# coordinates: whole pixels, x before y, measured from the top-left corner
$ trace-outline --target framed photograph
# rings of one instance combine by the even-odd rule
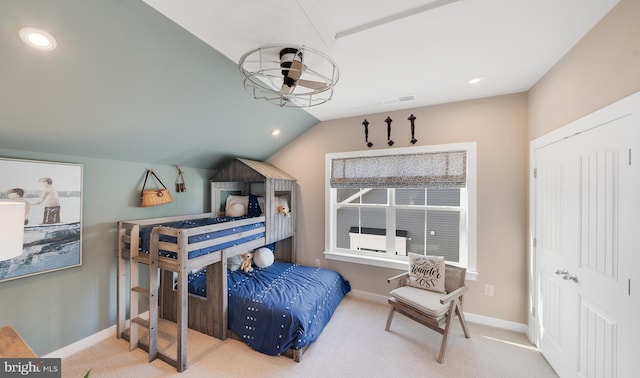
[[[0,282],[82,265],[81,241],[82,193],[82,177],[83,165],[77,164],[0,158],[0,201],[16,201],[25,203],[23,252],[19,256],[0,262]]]

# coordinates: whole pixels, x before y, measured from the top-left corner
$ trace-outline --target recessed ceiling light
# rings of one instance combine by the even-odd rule
[[[482,76],[478,76],[470,79],[468,81],[469,84],[476,84],[482,81],[483,79],[483,77]]]
[[[49,51],[53,50],[57,47],[57,43],[55,39],[51,34],[46,31],[39,29],[31,27],[27,27],[20,29],[19,34],[22,41],[29,46],[40,50],[44,50]]]
[[[272,129],[271,135],[274,136],[278,136],[280,133],[281,132],[280,129],[274,129],[273,131]]]

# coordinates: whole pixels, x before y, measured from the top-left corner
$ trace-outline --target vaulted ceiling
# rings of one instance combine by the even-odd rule
[[[615,5],[618,0],[437,0],[353,1],[273,0],[120,0],[98,1],[74,0],[4,0],[0,1],[0,148],[207,168],[212,168],[231,155],[263,160],[322,120],[526,91]],[[341,74],[332,101],[309,109],[282,108],[253,99],[243,88],[237,62],[242,53],[267,43],[286,43],[310,46],[326,53],[337,62]],[[55,36],[59,47],[51,52],[36,51],[24,45],[17,34],[22,26],[43,28]],[[383,105],[383,100],[412,95],[414,100]],[[470,86],[466,80],[482,75],[482,82]],[[275,138],[270,131],[280,128],[281,134]]]

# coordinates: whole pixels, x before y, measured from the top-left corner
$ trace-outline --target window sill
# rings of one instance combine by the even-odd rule
[[[345,253],[329,251],[325,251],[324,255],[326,259],[346,262],[366,265],[401,270],[408,270],[408,263],[405,261],[401,261],[393,259],[369,256],[361,256]],[[467,269],[466,280],[477,281],[478,273]]]

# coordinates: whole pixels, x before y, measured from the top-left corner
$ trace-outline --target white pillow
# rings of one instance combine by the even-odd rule
[[[242,258],[240,254],[227,258],[227,267],[229,270],[236,271],[238,270],[241,264],[242,260]]]
[[[226,212],[225,215],[231,217],[239,217],[247,214],[246,208],[243,204],[239,203],[234,203],[226,208]]]
[[[235,217],[242,216],[247,214],[248,202],[248,196],[228,195],[226,200],[225,209],[225,215],[228,216]],[[241,205],[242,207],[236,205]]]
[[[267,267],[273,264],[274,260],[274,255],[270,248],[262,247],[255,250],[253,258],[254,264],[258,267],[262,268]]]
[[[407,283],[410,287],[411,286],[443,293],[446,293],[445,288],[445,260],[443,256],[426,256],[413,253],[409,253],[409,279]]]

